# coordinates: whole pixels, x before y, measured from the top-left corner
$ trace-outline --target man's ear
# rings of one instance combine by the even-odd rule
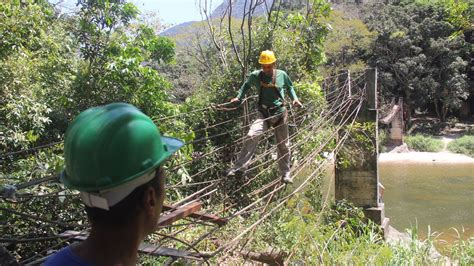
[[[143,199],[143,206],[145,210],[148,214],[154,214],[154,213],[156,210],[156,206],[158,203],[158,201],[155,189],[152,188],[154,187],[148,186],[145,190],[144,196]]]

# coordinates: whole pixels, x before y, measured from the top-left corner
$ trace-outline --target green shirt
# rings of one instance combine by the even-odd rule
[[[283,111],[283,104],[281,99],[277,92],[274,88],[265,88],[260,85],[260,81],[259,74],[262,70],[257,70],[252,72],[251,72],[247,79],[240,89],[237,97],[242,101],[248,90],[253,86],[257,88],[257,93],[259,93],[261,98],[260,100],[262,104],[268,107],[273,107],[278,106],[280,110],[277,112]],[[287,90],[291,99],[296,100],[298,99],[295,92],[292,82],[286,72],[281,70],[276,70],[276,75],[275,84],[280,93],[282,97],[285,97],[285,90]],[[273,78],[264,74],[264,83],[271,83]]]

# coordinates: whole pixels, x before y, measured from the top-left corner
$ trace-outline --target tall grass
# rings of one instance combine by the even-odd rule
[[[289,203],[289,209],[285,209],[280,212],[254,231],[251,242],[246,242],[245,249],[256,252],[263,251],[270,247],[277,248],[286,254],[285,259],[289,265],[423,265],[446,265],[449,261],[456,262],[460,265],[472,265],[474,258],[474,238],[463,241],[459,233],[459,241],[455,242],[447,251],[448,257],[440,255],[435,249],[435,245],[438,241],[439,233],[432,233],[428,227],[428,236],[423,239],[419,238],[417,225],[407,231],[406,238],[399,241],[385,242],[380,227],[364,218],[361,210],[347,203],[339,204],[333,204],[324,210],[311,208],[301,197]],[[238,264],[243,264],[242,258],[235,258]]]
[[[437,152],[441,151],[443,147],[443,143],[441,140],[426,136],[418,134],[417,135],[405,137],[405,141],[410,149],[421,152]]]
[[[474,157],[474,136],[472,136],[466,135],[449,143],[448,146],[448,150],[455,153],[459,153],[467,155]]]
[[[464,232],[464,227],[461,232],[455,228],[450,229],[455,231],[457,235],[457,239],[453,245],[450,249],[450,256],[452,260],[456,262],[460,265],[474,265],[474,236],[464,240],[462,236]]]

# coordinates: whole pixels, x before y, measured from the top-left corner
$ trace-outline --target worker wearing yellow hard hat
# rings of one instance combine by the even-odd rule
[[[262,52],[261,53],[259,59],[259,64],[264,65],[269,65],[274,63],[277,61],[275,56],[273,52],[273,51],[266,50]]]
[[[226,175],[233,176],[244,175],[256,150],[259,141],[262,135],[268,128],[273,127],[277,145],[278,164],[283,183],[289,183],[293,182],[290,170],[290,158],[289,137],[287,117],[288,113],[285,106],[285,91],[288,93],[293,105],[300,107],[303,106],[296,95],[291,79],[286,72],[276,68],[276,62],[277,60],[273,51],[267,50],[261,52],[258,62],[262,69],[251,72],[247,79],[241,87],[237,97],[231,99],[231,102],[237,102],[242,101],[248,91],[252,87],[257,88],[258,94],[258,112],[257,119],[252,123],[241,151],[233,167],[227,170]]]

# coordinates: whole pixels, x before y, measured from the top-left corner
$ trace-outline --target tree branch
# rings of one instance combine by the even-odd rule
[[[216,37],[216,35],[214,27],[211,20],[212,19],[208,14],[208,1],[204,0],[204,7],[203,8],[202,2],[203,0],[200,0],[199,3],[200,12],[202,17],[205,17],[209,31],[210,36],[213,43],[219,53],[221,62],[226,69],[228,68],[227,62],[225,56],[223,52],[223,45],[220,45]],[[211,3],[212,6],[212,0],[210,3]]]
[[[238,50],[237,49],[234,38],[232,28],[232,4],[229,0],[229,5],[228,24],[228,29],[232,47],[235,54],[238,62],[243,70],[244,66],[244,65],[240,56],[240,54]]]

